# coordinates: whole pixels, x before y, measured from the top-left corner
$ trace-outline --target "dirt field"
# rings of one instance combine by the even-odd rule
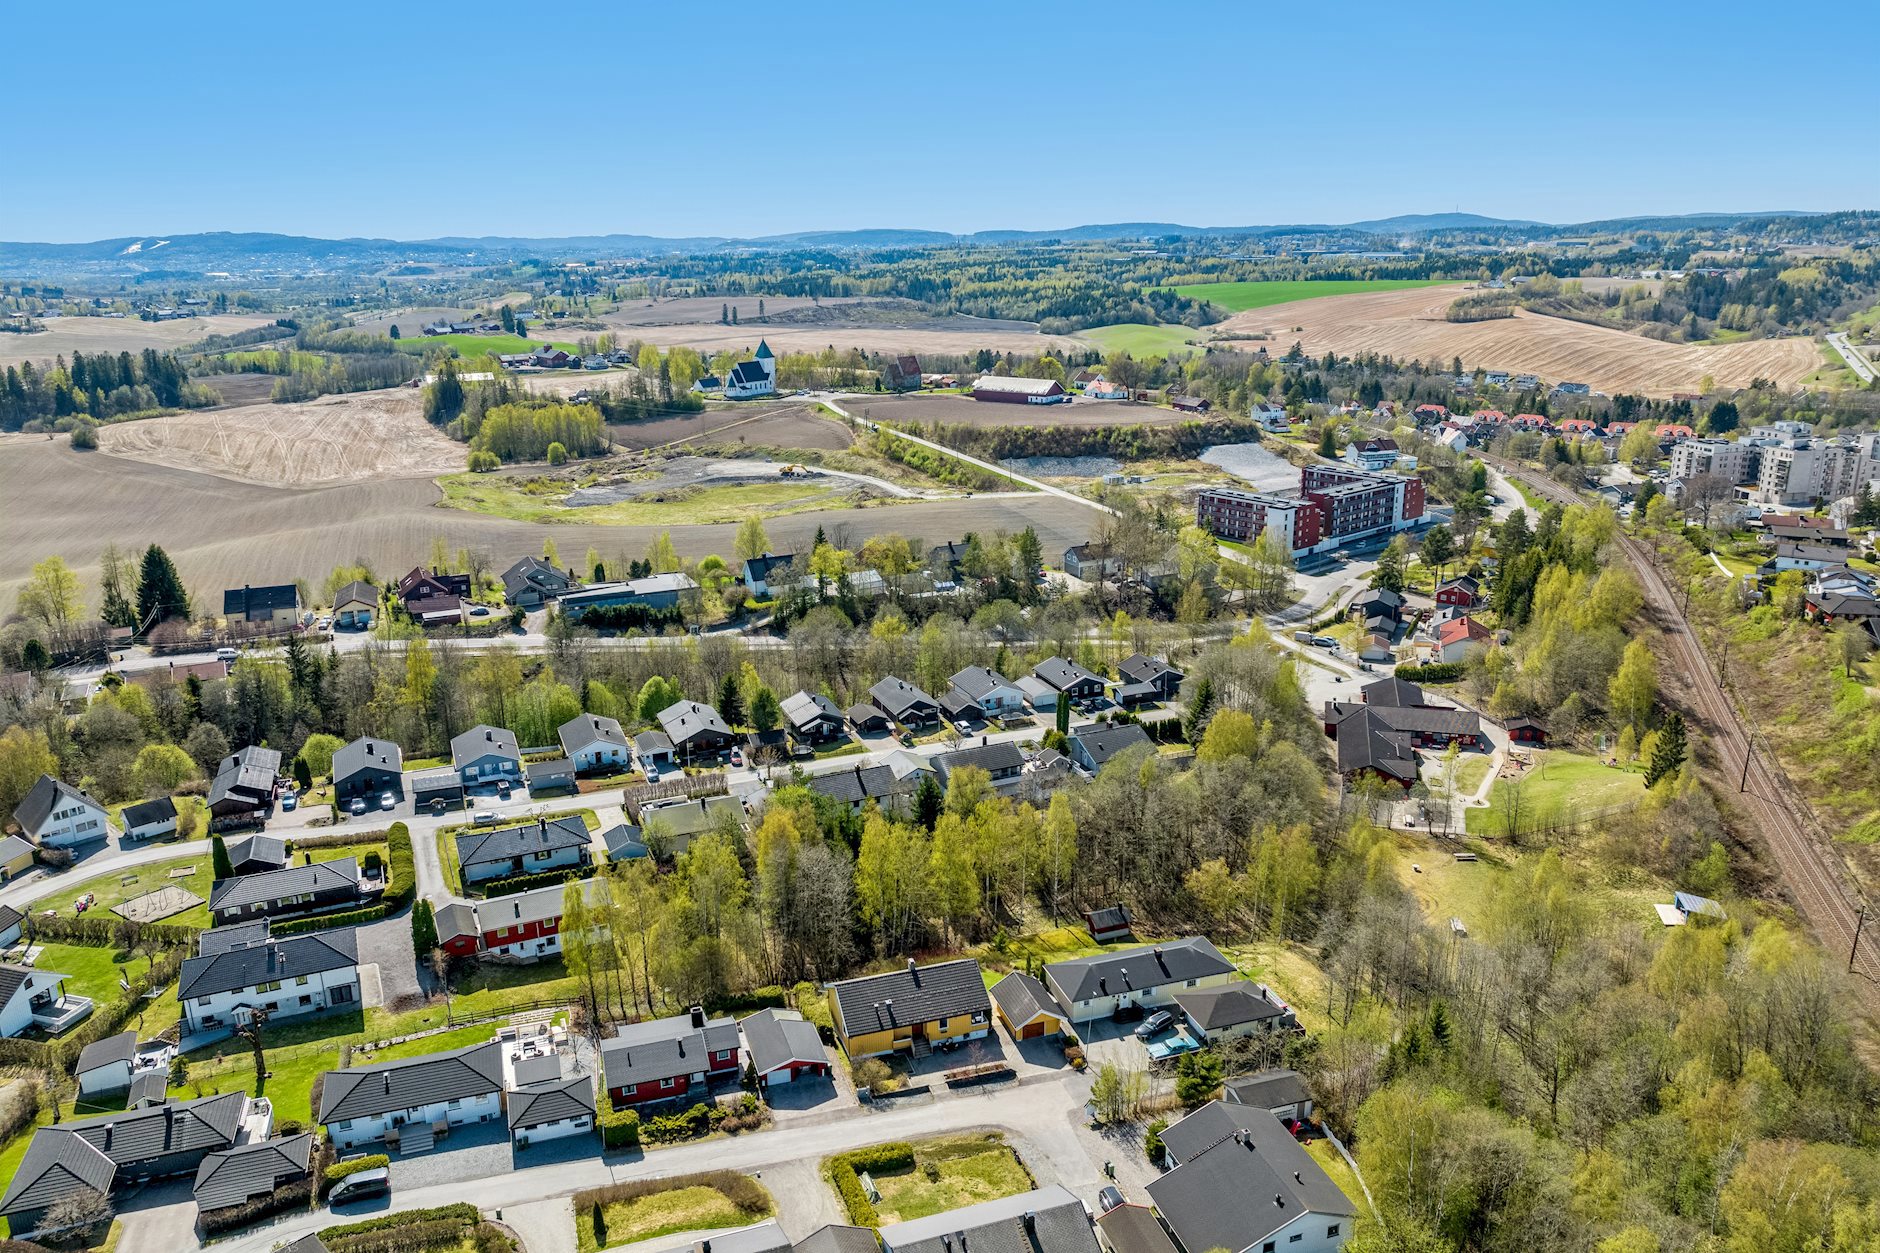
[[[396,478],[292,489],[266,487],[123,457],[72,451],[62,439],[12,438],[0,444],[0,606],[9,609],[33,562],[54,553],[64,556],[94,597],[97,554],[108,541],[127,547],[158,543],[171,554],[197,604],[217,604],[224,587],[305,578],[318,585],[336,563],[362,560],[383,576],[423,560],[439,534],[453,547],[474,546],[487,551],[498,568],[539,549],[550,534],[564,554],[579,554],[592,544],[611,560],[643,555],[660,528],[652,526],[541,525],[437,508],[441,490],[428,478]],[[1022,498],[916,502],[871,509],[804,512],[767,523],[773,545],[786,550],[807,543],[820,525],[836,541],[852,547],[874,533],[893,531],[937,543],[967,532],[1036,527],[1050,555],[1091,536],[1098,514],[1080,504],[1038,494]],[[732,553],[737,527],[727,524],[672,528],[675,546],[686,556]]]
[[[849,448],[853,436],[843,423],[817,412],[813,405],[749,405],[720,407],[698,414],[609,427],[610,437],[623,448],[639,450],[685,441],[734,442],[780,448],[839,450]]]
[[[1520,312],[1513,318],[1474,323],[1444,322],[1444,310],[1464,289],[1459,286],[1327,297],[1248,311],[1214,328],[1215,337],[1266,333],[1269,352],[1284,352],[1297,339],[1309,354],[1375,352],[1403,359],[1445,362],[1459,355],[1467,366],[1535,373],[1545,382],[1580,381],[1607,393],[1629,392],[1660,397],[1679,391],[1696,391],[1701,378],[1709,374],[1722,387],[1746,386],[1757,376],[1791,384],[1819,366],[1821,357],[1813,341],[1798,338],[1709,346],[1664,343],[1617,330]]]
[[[463,469],[466,450],[423,421],[419,392],[403,388],[322,398],[311,402],[208,410],[106,426],[99,431],[101,453],[265,486],[305,487],[397,477],[428,476]]]
[[[982,427],[1089,427],[1175,424],[1211,415],[1192,415],[1154,406],[1120,401],[1075,400],[1069,404],[1031,405],[976,401],[964,395],[934,394],[892,397],[844,399],[841,404],[852,413],[880,421],[949,423]]]
[[[261,315],[221,314],[149,323],[135,318],[60,317],[45,322],[46,331],[28,335],[0,334],[0,367],[25,361],[48,362],[61,353],[69,357],[72,352],[136,352],[146,347],[169,349],[197,341],[211,334],[229,334],[272,322],[273,318]]]

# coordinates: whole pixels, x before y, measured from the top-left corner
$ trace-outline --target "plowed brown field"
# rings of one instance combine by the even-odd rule
[[[134,318],[61,317],[45,321],[46,331],[23,335],[0,334],[0,367],[25,361],[50,362],[61,353],[69,359],[72,352],[137,352],[146,347],[168,350],[216,334],[230,334],[269,323],[274,319],[264,315],[215,314],[157,322],[147,322]]]
[[[1789,385],[1822,365],[1815,342],[1800,337],[1706,346],[1666,343],[1623,331],[1518,311],[1513,318],[1471,323],[1445,322],[1444,311],[1465,290],[1461,285],[1318,298],[1249,310],[1213,328],[1215,338],[1266,334],[1269,353],[1284,352],[1297,340],[1309,354],[1373,352],[1405,360],[1447,363],[1459,356],[1467,367],[1534,373],[1548,383],[1577,380],[1609,394],[1623,392],[1661,397],[1696,390],[1701,379],[1710,375],[1720,387],[1745,386],[1758,377]]]

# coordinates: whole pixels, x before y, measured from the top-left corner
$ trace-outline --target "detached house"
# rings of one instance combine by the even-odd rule
[[[1166,1129],[1163,1141],[1172,1169],[1148,1183],[1149,1196],[1183,1249],[1228,1249],[1240,1253],[1293,1250],[1323,1253],[1340,1248],[1350,1235],[1356,1211],[1354,1205],[1274,1115],[1262,1108],[1211,1101]]]
[[[1034,667],[1034,675],[1055,691],[1061,699],[1076,701],[1092,701],[1102,696],[1105,689],[1104,680],[1085,668],[1062,658],[1053,657]]]
[[[255,1141],[210,1154],[203,1159],[196,1174],[193,1192],[200,1213],[206,1215],[221,1210],[230,1210],[267,1196],[282,1187],[305,1180],[309,1175],[314,1139],[312,1132]]]
[[[335,597],[333,607],[333,625],[336,629],[351,630],[366,630],[373,626],[378,614],[380,594],[376,586],[366,581],[353,581],[341,588]]]
[[[332,758],[332,774],[335,798],[343,807],[356,798],[364,798],[370,807],[376,807],[381,796],[388,792],[402,798],[404,790],[401,748],[389,740],[361,737],[337,750]]]
[[[634,759],[633,747],[616,719],[590,714],[583,714],[558,727],[558,739],[564,755],[573,765],[577,772],[617,773],[630,767]]]
[[[207,797],[211,830],[222,830],[261,823],[273,809],[282,754],[277,750],[250,745],[221,761]]]
[[[1116,723],[1111,725],[1093,724],[1077,729],[1068,738],[1067,752],[1074,763],[1087,773],[1096,774],[1113,758],[1131,749],[1153,743],[1145,730],[1135,723]]]
[[[438,1129],[501,1120],[504,1077],[501,1043],[493,1040],[463,1048],[378,1064],[325,1072],[321,1080],[321,1102],[316,1116],[336,1146],[347,1149],[379,1140],[394,1141],[403,1153],[431,1147]]]
[[[1016,787],[1021,780],[1025,763],[1024,751],[1012,741],[1000,741],[937,755],[933,763],[938,782],[945,788],[955,771],[966,766],[984,770],[995,788],[1005,792]]]
[[[1465,609],[1474,609],[1481,601],[1481,590],[1479,582],[1471,576],[1465,574],[1445,580],[1436,590],[1434,600],[1441,605],[1456,606]]]
[[[930,725],[939,718],[939,704],[935,699],[917,687],[897,677],[890,676],[881,680],[869,689],[870,703],[896,722],[910,728]]]
[[[64,983],[68,976],[54,971],[0,962],[0,1037],[15,1037],[34,1027],[55,1034],[68,1029],[91,1013],[94,1003],[88,998],[65,994]]]
[[[479,724],[451,739],[451,761],[466,790],[485,786],[520,785],[523,775],[520,751],[514,734],[506,729]]]
[[[453,574],[435,570],[427,572],[423,567],[415,567],[396,584],[396,595],[407,613],[424,627],[464,621],[464,602],[472,595],[471,580],[469,574]]]
[[[225,590],[223,597],[223,616],[231,623],[240,622],[284,628],[296,626],[299,622],[301,606],[297,584],[260,587],[245,586],[240,589]]]
[[[696,838],[713,830],[741,826],[746,817],[742,802],[735,795],[720,794],[693,798],[672,798],[648,803],[640,809],[643,841],[661,857],[671,859],[686,851]]]
[[[824,743],[844,736],[844,717],[842,711],[831,701],[818,693],[801,690],[781,702],[781,711],[794,738],[810,744]]]
[[[669,739],[677,755],[685,760],[726,751],[733,745],[735,737],[715,708],[696,701],[682,700],[659,712],[658,719],[662,731]]]
[[[362,1004],[356,930],[347,928],[272,937],[267,921],[213,928],[200,934],[197,955],[183,961],[176,993],[190,1032],[202,1032],[245,1022],[259,1009],[274,1020],[354,1007]]]
[[[475,907],[476,924],[480,933],[482,949],[487,955],[526,962],[532,962],[561,953],[560,926],[566,898],[564,884],[553,885],[485,900]],[[599,885],[591,880],[583,885],[583,891],[590,899]]]
[[[846,804],[852,812],[860,813],[869,801],[874,801],[884,813],[899,813],[909,806],[919,783],[913,775],[898,776],[890,765],[861,766],[810,776],[805,785],[813,792]]]
[[[1137,653],[1130,656],[1119,664],[1118,669],[1123,684],[1118,693],[1119,699],[1128,696],[1133,688],[1146,689],[1158,701],[1172,700],[1179,696],[1181,685],[1185,679],[1185,674],[1158,657],[1152,657]]]
[[[145,840],[176,834],[178,822],[178,814],[174,800],[168,796],[126,806],[120,813],[126,839]]]
[[[743,564],[744,578],[747,590],[752,597],[760,601],[770,599],[773,591],[770,581],[780,573],[787,573],[796,559],[794,554],[772,554],[767,552],[758,556],[746,559]]]
[[[943,1041],[981,1039],[990,1032],[991,1002],[977,962],[967,958],[922,967],[910,958],[904,969],[830,983],[827,988],[837,1041],[850,1060],[907,1050],[913,1057],[925,1056],[932,1045]]]
[[[110,832],[106,808],[85,792],[50,775],[42,774],[15,809],[14,817],[28,840],[42,847],[66,848],[106,838]]]
[[[1147,946],[1045,965],[1044,981],[1074,1026],[1114,1014],[1118,1009],[1158,1007],[1172,1004],[1177,992],[1227,984],[1238,977],[1235,967],[1204,937],[1189,937],[1162,945]]]
[[[580,585],[574,576],[535,556],[526,556],[513,565],[502,575],[506,601],[513,606],[531,611],[539,609]]]
[[[215,926],[273,917],[297,916],[360,906],[364,898],[357,859],[351,856],[335,861],[321,862],[216,881],[211,890],[209,908]]]
[[[970,704],[980,717],[988,719],[1023,714],[1025,706],[1024,695],[1015,683],[984,667],[971,666],[953,675],[950,681],[954,692]]]
[[[715,1082],[736,1080],[740,1075],[738,1025],[728,1016],[708,1020],[703,1009],[695,1006],[685,1015],[619,1026],[614,1037],[601,1042],[603,1082],[614,1108],[685,1097],[695,1085],[705,1089]]]
[[[571,816],[554,819],[539,819],[533,824],[489,831],[467,831],[456,836],[456,849],[464,886],[520,875],[582,869],[591,863],[591,838],[581,817]]]

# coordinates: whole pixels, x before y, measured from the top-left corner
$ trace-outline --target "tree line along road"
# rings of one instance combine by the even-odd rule
[[[1719,776],[1742,778],[1744,789],[1736,798],[1744,814],[1759,828],[1780,875],[1806,922],[1831,954],[1852,953],[1863,1003],[1871,1010],[1880,1010],[1880,958],[1867,943],[1854,950],[1860,915],[1844,887],[1841,874],[1823,855],[1827,835],[1781,766],[1765,753],[1757,753],[1743,718],[1695,636],[1679,601],[1647,546],[1621,531],[1618,546],[1637,576],[1653,616],[1665,626],[1665,640],[1685,699],[1684,712],[1709,738],[1716,751]],[[1523,467],[1488,457],[1483,458],[1546,499],[1563,504],[1583,503],[1574,491]]]

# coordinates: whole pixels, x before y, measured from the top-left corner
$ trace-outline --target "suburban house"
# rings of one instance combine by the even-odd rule
[[[1313,1111],[1313,1101],[1303,1076],[1294,1070],[1281,1068],[1261,1071],[1251,1075],[1238,1076],[1228,1079],[1224,1085],[1222,1099],[1227,1103],[1265,1110],[1283,1121],[1309,1119]]]
[[[492,830],[471,830],[456,835],[455,844],[461,876],[465,886],[526,874],[537,874],[563,870],[577,871],[591,863],[591,837],[579,814],[552,819],[540,818],[531,824]]]
[[[1095,943],[1104,944],[1135,938],[1133,931],[1133,915],[1127,906],[1119,904],[1086,911],[1083,915],[1087,929]]]
[[[1235,982],[1224,985],[1177,992],[1174,997],[1180,1012],[1198,1039],[1210,1042],[1292,1028],[1297,1025],[1296,1017],[1288,1007],[1270,995],[1263,985]]]
[[[983,718],[1000,718],[1024,713],[1024,694],[1015,683],[984,667],[972,666],[955,673],[950,680],[953,690],[969,701]]]
[[[506,603],[529,611],[540,609],[580,585],[572,573],[564,571],[538,557],[532,555],[522,558],[502,574]]]
[[[451,739],[451,762],[466,790],[502,785],[519,786],[522,780],[521,754],[514,734],[506,729],[479,724]]]
[[[722,395],[727,399],[745,399],[775,394],[777,366],[774,356],[766,343],[761,338],[753,359],[737,363],[725,378]]]
[[[742,801],[729,793],[691,798],[675,798],[649,802],[641,807],[639,818],[645,843],[662,858],[671,859],[686,851],[696,837],[721,828],[742,826],[746,816]]]
[[[1106,686],[1103,679],[1081,666],[1062,658],[1053,657],[1034,667],[1034,675],[1052,688],[1063,699],[1074,701],[1091,701],[1103,696]]]
[[[1207,938],[1192,936],[1160,945],[1148,946],[1048,964],[1044,967],[1044,982],[1073,1025],[1079,1025],[1128,1008],[1169,1006],[1179,991],[1226,985],[1238,977],[1236,969]]]
[[[225,843],[232,873],[237,876],[284,869],[292,863],[285,840],[258,833]]]
[[[1139,724],[1119,722],[1112,724],[1090,724],[1075,730],[1067,738],[1066,751],[1073,762],[1085,772],[1095,775],[1115,756],[1134,748],[1153,744],[1146,731]]]
[[[1359,622],[1369,631],[1392,635],[1401,624],[1404,601],[1402,595],[1387,588],[1371,588],[1357,594],[1347,606],[1347,616]]]
[[[486,955],[526,962],[532,962],[561,953],[559,930],[566,897],[564,884],[552,884],[544,887],[485,900],[474,907],[481,948]],[[597,885],[592,879],[583,885],[583,892],[592,900]]]
[[[869,689],[870,702],[893,720],[908,728],[927,726],[939,718],[939,706],[937,701],[919,688],[897,677],[889,676],[879,681]]]
[[[199,933],[198,954],[181,963],[177,995],[190,1032],[201,1032],[247,1022],[256,1011],[264,1011],[269,1021],[362,1005],[356,930],[349,927],[271,937],[267,920],[230,927],[218,927]]]
[[[1396,440],[1387,437],[1354,439],[1345,447],[1342,456],[1347,463],[1367,471],[1380,471],[1389,469],[1395,465],[1401,455]]]
[[[397,744],[389,740],[360,737],[336,751],[332,759],[332,774],[335,800],[343,807],[355,799],[365,799],[370,807],[377,807],[380,797],[388,792],[402,799],[404,790],[402,751]]]
[[[1408,736],[1411,748],[1445,748],[1454,741],[1467,750],[1487,747],[1480,716],[1473,711],[1430,703],[1419,684],[1393,678],[1368,684],[1360,691],[1361,702],[1327,702],[1323,716],[1327,736],[1341,740],[1347,722],[1358,727],[1360,735],[1375,727]]]
[[[463,957],[475,954],[480,948],[481,934],[475,906],[469,902],[453,901],[436,908],[434,917],[439,947],[454,956]]]
[[[635,736],[633,742],[635,752],[644,768],[652,775],[674,764],[674,749],[670,738],[660,731],[648,730]]]
[[[221,760],[207,796],[211,831],[260,824],[272,810],[279,778],[281,755],[278,750],[256,746],[249,746]]]
[[[236,1092],[77,1119],[38,1129],[0,1201],[0,1215],[7,1217],[12,1237],[17,1240],[39,1231],[48,1214],[59,1203],[87,1189],[109,1195],[117,1189],[150,1180],[193,1174],[208,1155],[253,1140],[266,1139],[273,1116],[267,1101]]]
[[[1086,542],[1070,547],[1065,551],[1062,564],[1066,574],[1085,582],[1099,582],[1113,577],[1120,571],[1121,565],[1119,560],[1103,551],[1094,543]]]
[[[646,610],[664,610],[677,608],[685,594],[699,590],[697,582],[683,572],[652,575],[638,579],[594,584],[570,590],[559,598],[562,614],[571,622],[580,620],[589,610],[634,607]]]
[[[652,852],[645,842],[643,829],[636,825],[627,823],[618,823],[603,829],[599,835],[606,849],[609,863],[615,863],[650,858]]]
[[[788,1084],[800,1078],[827,1078],[831,1073],[831,1064],[817,1028],[796,1010],[772,1008],[749,1015],[739,1023],[749,1061],[762,1087]]]
[[[991,987],[990,995],[998,1018],[1015,1040],[1042,1038],[1062,1033],[1064,1025],[1062,1013],[1043,984],[1033,976],[1022,972],[1012,972]]]
[[[983,1039],[990,1031],[991,1003],[977,962],[969,958],[921,966],[910,958],[904,969],[830,983],[827,988],[837,1042],[851,1060],[906,1050],[916,1057],[924,1056],[932,1045],[943,1041]]]
[[[1362,706],[1336,724],[1335,765],[1339,773],[1349,781],[1368,774],[1398,784],[1407,792],[1418,779],[1418,764],[1410,733],[1391,728],[1377,710]]]
[[[578,772],[617,773],[630,767],[634,758],[633,747],[616,719],[591,714],[583,714],[559,726],[557,734],[562,751]]]
[[[1437,604],[1458,606],[1464,609],[1472,609],[1481,603],[1481,588],[1479,582],[1471,576],[1465,574],[1444,580],[1436,589],[1434,597]]]
[[[671,742],[675,753],[683,760],[724,752],[734,744],[735,736],[714,707],[696,701],[682,700],[660,711],[657,716],[662,731]]]
[[[68,1029],[90,1014],[94,1005],[89,998],[65,994],[63,985],[68,976],[57,972],[9,963],[0,963],[0,1037],[15,1037],[34,1027],[55,1034]]]
[[[73,1071],[80,1096],[112,1095],[127,1092],[131,1084],[133,1067],[139,1050],[136,1031],[127,1031],[89,1043],[80,1053]]]
[[[282,628],[291,628],[299,623],[301,607],[298,586],[293,584],[259,587],[248,586],[224,591],[222,614],[231,624],[237,621]]]
[[[1256,401],[1251,407],[1250,417],[1261,426],[1263,430],[1273,433],[1285,434],[1290,431],[1291,423],[1285,407],[1279,404],[1265,401]]]
[[[282,1187],[308,1179],[315,1136],[311,1132],[249,1142],[208,1154],[196,1171],[193,1193],[200,1213],[205,1215],[219,1210],[232,1209],[269,1195]]]
[[[800,690],[781,702],[781,711],[793,736],[800,741],[813,744],[823,743],[843,737],[845,733],[843,713],[832,701],[818,693]]]
[[[1438,660],[1445,663],[1462,661],[1471,651],[1485,647],[1493,638],[1492,633],[1472,618],[1465,616],[1445,623],[1437,630],[1434,653]]]
[[[108,837],[109,822],[105,807],[85,792],[50,775],[42,774],[15,808],[14,816],[26,838],[40,847],[67,848]]]
[[[944,788],[950,781],[953,773],[963,767],[973,767],[986,771],[994,787],[1003,791],[1016,787],[1021,780],[1025,763],[1024,751],[1015,743],[1008,740],[958,750],[934,756],[932,764],[938,781]]]
[[[592,1077],[584,1074],[568,1078],[556,1078],[521,1085],[510,1090],[506,1097],[508,1125],[512,1139],[519,1147],[592,1131],[595,1125],[596,1099]]]
[[[366,630],[373,626],[378,613],[380,596],[379,589],[369,582],[354,581],[347,584],[336,593],[333,606],[333,626],[337,629]]]
[[[748,558],[743,562],[744,579],[747,590],[752,597],[760,601],[770,599],[772,592],[770,581],[772,577],[780,572],[787,573],[797,558],[792,554],[773,554],[767,552],[755,557]]]
[[[471,577],[467,574],[453,574],[437,570],[425,571],[423,567],[415,567],[398,581],[395,589],[398,600],[408,614],[424,627],[463,621],[465,615],[463,602],[472,596]]]
[[[401,1152],[413,1152],[433,1144],[438,1129],[501,1120],[504,1077],[501,1043],[493,1040],[448,1051],[377,1064],[325,1072],[322,1078],[320,1106],[316,1115],[335,1146],[345,1149],[380,1140],[395,1141]]]
[[[1148,1184],[1148,1194],[1178,1243],[1185,1249],[1327,1253],[1342,1246],[1351,1233],[1356,1207],[1276,1118],[1265,1110],[1213,1100],[1167,1128],[1163,1134],[1166,1157],[1175,1166]]]
[[[604,1085],[615,1108],[687,1096],[694,1084],[704,1088],[717,1081],[735,1081],[740,1077],[738,1025],[731,1017],[707,1018],[703,1009],[694,1005],[688,1014],[618,1026],[614,1037],[601,1041],[601,1059]]]
[[[876,734],[888,732],[892,727],[892,721],[886,712],[871,702],[862,702],[850,707],[844,714],[851,726],[860,734]]]
[[[35,850],[31,843],[18,835],[0,836],[0,883],[5,883],[30,870],[34,864]],[[9,946],[12,941],[6,938],[7,931],[17,927],[20,915],[9,907],[0,905],[0,949]]]
[[[211,889],[209,908],[215,926],[272,917],[297,916],[360,906],[364,898],[357,859],[349,856],[339,860],[306,864],[276,871],[233,877],[216,882]]]
[[[879,1236],[884,1253],[1102,1253],[1084,1202],[1059,1185],[1039,1189],[880,1227]]]
[[[1119,696],[1133,686],[1142,686],[1153,690],[1158,700],[1172,700],[1179,696],[1181,685],[1185,679],[1185,674],[1162,659],[1137,653],[1127,658],[1117,666],[1123,684]]]
[[[869,801],[874,801],[884,813],[895,813],[907,808],[917,788],[915,777],[899,777],[891,767],[885,764],[867,766],[857,765],[851,768],[811,776],[804,782],[811,791],[848,805],[852,812],[860,813]]]
[[[168,796],[125,806],[120,815],[126,839],[146,840],[175,834],[178,824],[178,813],[174,800]]]

